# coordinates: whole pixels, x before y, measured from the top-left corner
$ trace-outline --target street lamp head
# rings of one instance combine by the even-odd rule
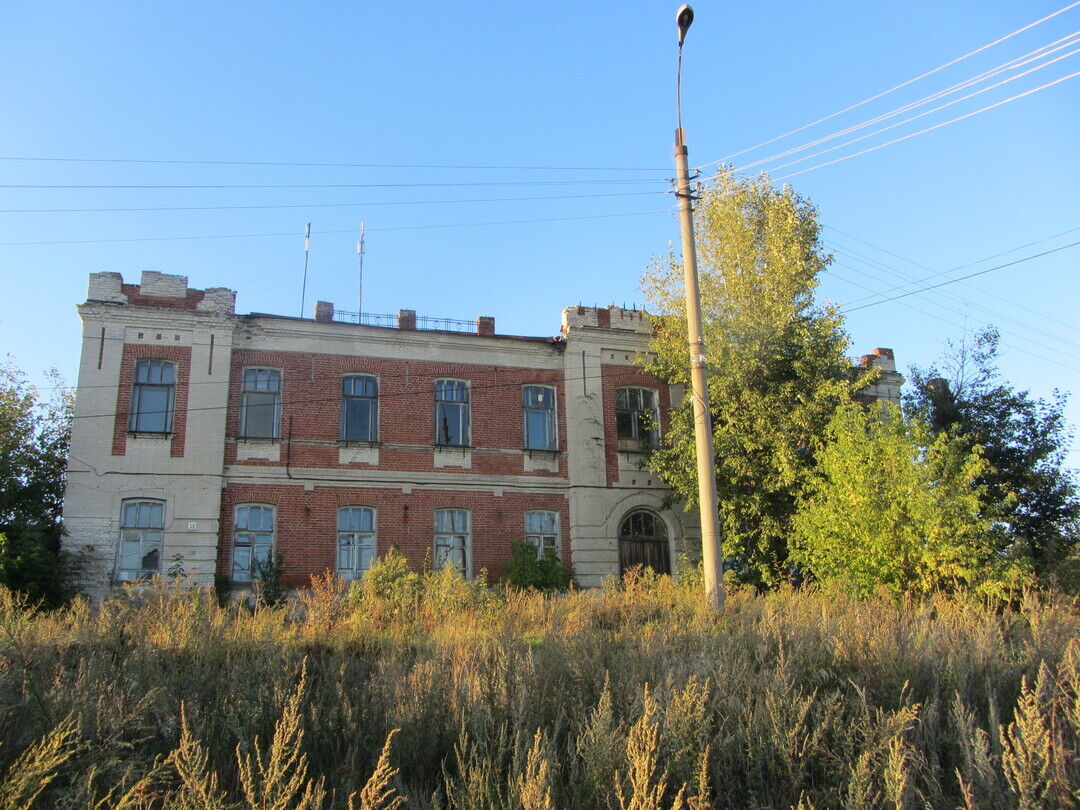
[[[677,11],[676,16],[676,20],[679,31],[679,37],[678,41],[680,46],[683,44],[686,34],[694,19],[694,11],[690,5],[684,3]]]

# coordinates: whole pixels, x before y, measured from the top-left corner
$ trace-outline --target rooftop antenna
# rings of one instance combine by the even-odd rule
[[[302,292],[302,297],[300,311],[300,317],[303,318],[306,299],[306,286],[308,267],[311,227],[311,223],[307,223],[305,232],[304,247],[304,266]]]
[[[358,308],[358,322],[362,322],[363,302],[364,253],[365,249],[365,237],[366,227],[365,222],[361,221],[359,227],[359,231],[360,237],[356,244],[359,269],[359,285]]]

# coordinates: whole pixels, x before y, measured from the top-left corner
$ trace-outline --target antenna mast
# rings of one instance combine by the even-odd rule
[[[363,304],[364,253],[365,249],[365,237],[366,225],[362,220],[359,227],[360,238],[356,244],[356,248],[358,257],[359,273],[358,319],[358,322],[362,322]]]
[[[304,266],[302,292],[302,297],[299,317],[303,318],[305,302],[306,302],[306,287],[310,242],[311,224],[307,223],[305,232],[304,247]]]

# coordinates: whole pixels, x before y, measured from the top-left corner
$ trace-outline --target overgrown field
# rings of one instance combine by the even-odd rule
[[[0,591],[0,808],[34,807],[298,808],[305,807],[604,808],[801,807],[1070,807],[1080,803],[1080,618],[1075,601],[1033,593],[1011,608],[957,596],[901,604],[884,596],[861,602],[823,592],[731,593],[721,616],[704,611],[698,591],[663,578],[635,578],[601,590],[553,597],[470,585],[433,573],[418,591],[358,592],[339,600],[337,582],[323,580],[286,608],[220,608],[211,593],[155,587],[90,609],[83,602],[59,613],[30,613],[10,592]]]

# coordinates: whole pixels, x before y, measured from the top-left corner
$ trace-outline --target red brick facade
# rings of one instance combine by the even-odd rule
[[[562,559],[570,561],[570,527],[568,499],[563,494],[544,494],[504,490],[502,495],[456,490],[416,490],[406,494],[403,490],[357,486],[317,486],[309,492],[301,485],[277,485],[229,484],[222,497],[218,574],[231,574],[233,525],[237,505],[258,504],[275,506],[275,547],[283,557],[284,583],[292,587],[307,586],[311,575],[336,568],[337,510],[345,506],[367,506],[376,509],[377,554],[385,554],[392,546],[401,551],[416,570],[434,555],[435,510],[443,507],[470,510],[471,568],[474,577],[484,568],[493,581],[504,575],[511,540],[524,538],[524,512],[536,509],[558,512]]]
[[[653,389],[658,393],[661,422],[661,435],[666,434],[670,427],[670,388],[653,376],[634,366],[601,364],[601,369],[604,421],[604,434],[605,460],[608,486],[612,486],[618,479],[618,441],[616,427],[616,389],[626,386],[633,386]]]

